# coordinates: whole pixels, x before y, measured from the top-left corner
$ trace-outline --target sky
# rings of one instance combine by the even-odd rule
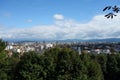
[[[104,16],[105,14],[106,13],[101,10],[106,6],[111,5],[119,5],[119,1],[117,0],[0,0],[0,38],[4,39],[8,39],[29,40],[55,40],[74,39],[94,39],[113,38],[120,38],[120,26],[119,28],[120,22],[119,24],[120,18],[120,14],[119,14],[113,19],[106,19]]]

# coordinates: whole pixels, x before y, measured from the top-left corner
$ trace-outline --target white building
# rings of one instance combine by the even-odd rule
[[[49,43],[47,44],[46,45],[46,50],[48,48],[52,48],[53,46],[53,44]]]

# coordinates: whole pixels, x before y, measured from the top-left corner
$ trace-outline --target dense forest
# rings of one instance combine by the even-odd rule
[[[0,80],[120,80],[120,54],[98,54],[87,54],[85,53],[80,55],[76,52],[69,48],[65,47],[58,47],[60,46],[50,49],[46,50],[43,54],[39,53],[31,52],[24,53],[21,57],[19,54],[20,53],[15,53],[10,57],[7,56],[7,52],[4,50],[5,46],[5,44],[1,39],[0,41]]]

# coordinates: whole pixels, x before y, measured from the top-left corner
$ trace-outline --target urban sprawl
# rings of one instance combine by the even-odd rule
[[[42,41],[44,42],[10,42],[6,43],[7,45],[5,49],[8,53],[8,56],[10,56],[14,53],[20,53],[21,55],[26,52],[33,51],[35,51],[37,53],[43,53],[45,50],[56,47],[57,46],[62,46],[66,47],[65,46],[69,47],[74,50],[78,52],[78,54],[86,53],[97,54],[103,53],[106,54],[113,54],[111,53],[115,54],[120,52],[120,43],[118,42],[46,42]]]

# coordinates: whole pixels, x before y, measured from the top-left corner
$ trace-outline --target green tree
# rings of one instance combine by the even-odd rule
[[[107,56],[108,57],[107,66],[107,71],[106,80],[119,80],[119,78],[118,73],[120,69],[119,68],[116,54],[112,54]],[[119,58],[120,58],[120,57],[119,56]]]
[[[52,75],[54,75],[54,80],[64,80],[62,79],[69,80],[67,79],[73,80],[74,78],[74,80],[78,78],[79,76],[80,78],[80,74],[82,67],[81,69],[80,61],[81,61],[78,54],[72,50],[68,48],[64,47],[60,48],[61,47],[58,47],[51,49],[47,51],[46,51],[44,55],[48,57],[51,57],[53,61],[54,67],[54,71]]]
[[[0,55],[0,80],[7,80],[8,76],[7,78],[7,74],[6,65],[7,65],[6,60],[6,56],[4,52],[1,52]]]
[[[21,58],[19,63],[17,64],[15,69],[14,72],[14,80],[37,80],[41,78],[39,78],[40,72],[44,71],[43,70],[43,67],[38,64],[41,62],[41,65],[43,63],[41,59],[43,58],[38,58],[40,57],[35,54],[37,53],[29,52],[29,53],[25,53]]]
[[[69,48],[61,47],[63,48],[58,47],[57,48],[53,48],[48,50],[43,54],[38,54],[33,52],[25,53],[20,59],[20,60],[17,65],[14,71],[14,80],[102,80],[103,78],[101,69],[100,65],[97,61],[93,60],[89,54],[86,54],[80,55]]]
[[[101,67],[104,78],[106,77],[107,71],[107,55],[102,53],[103,54],[97,54],[91,55],[91,58],[100,64],[100,68]]]
[[[10,59],[12,58],[7,57],[6,53],[3,51],[0,53],[0,80],[10,80],[11,79],[12,71],[13,64],[11,63],[15,63]]]
[[[2,52],[5,48],[6,47],[5,43],[1,38],[0,41],[0,52]]]
[[[93,57],[91,58],[91,55],[90,54],[82,54],[82,55],[80,55],[81,58],[84,65],[84,68],[83,71],[82,71],[84,75],[87,76],[85,77],[86,79],[85,80],[103,80],[103,74],[102,73],[101,67],[100,64],[96,60],[92,59]],[[84,79],[83,80],[84,80]]]
[[[0,40],[0,80],[8,80],[9,78],[8,74],[9,72],[10,67],[9,69],[8,65],[9,67],[8,59],[5,51],[4,50],[6,46],[4,41],[1,39]]]

